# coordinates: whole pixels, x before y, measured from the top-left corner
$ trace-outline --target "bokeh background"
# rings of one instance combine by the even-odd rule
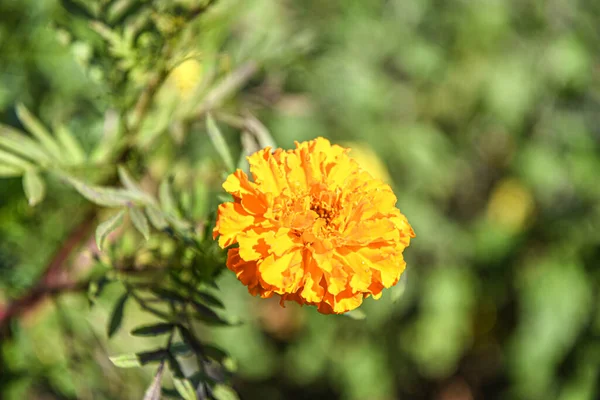
[[[360,307],[366,319],[320,315],[312,308],[279,307],[278,302],[252,298],[230,272],[219,278],[220,296],[230,313],[247,321],[239,327],[216,328],[204,334],[231,354],[239,366],[233,382],[242,399],[535,399],[592,400],[600,398],[600,7],[597,1],[474,0],[300,1],[253,0],[216,5],[215,37],[228,37],[219,50],[233,67],[241,60],[260,59],[260,72],[234,100],[251,108],[282,148],[320,135],[353,148],[351,155],[393,186],[402,210],[418,234],[405,253],[408,267],[399,287]],[[104,327],[114,300],[109,293],[91,310],[84,295],[67,295],[38,304],[2,332],[0,363],[0,397],[10,399],[141,398],[154,369],[118,370],[106,359],[110,354],[143,346],[125,332],[108,341]],[[24,102],[48,124],[66,119],[89,150],[101,133],[107,105],[93,69],[93,59],[85,42],[66,44],[55,25],[66,13],[59,1],[5,0],[0,2],[0,123],[19,126],[14,104]],[[0,305],[28,292],[89,205],[56,182],[42,205],[29,208],[19,179],[0,179]],[[170,169],[194,176],[195,162],[178,162],[177,151],[166,145],[155,151],[149,171]],[[190,62],[175,75],[167,89],[178,95],[202,78],[202,67]],[[212,45],[209,33],[196,41],[200,53]],[[133,308],[128,314],[128,326],[146,318]],[[210,143],[202,137],[192,142],[200,155]],[[240,141],[233,131],[229,133],[232,144]]]

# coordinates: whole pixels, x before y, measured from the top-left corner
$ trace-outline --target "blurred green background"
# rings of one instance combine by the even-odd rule
[[[312,308],[279,307],[277,300],[253,299],[228,270],[220,278],[221,297],[230,313],[247,321],[242,326],[213,329],[205,334],[229,352],[239,365],[233,384],[242,399],[533,399],[592,400],[600,398],[600,27],[600,3],[595,1],[475,0],[370,0],[289,1],[255,0],[215,5],[214,28],[227,38],[218,49],[234,66],[242,60],[259,59],[260,72],[234,100],[247,105],[284,149],[320,135],[354,148],[353,156],[391,182],[402,210],[418,234],[405,253],[408,266],[400,287],[361,307],[367,319],[320,315]],[[67,295],[35,307],[2,333],[0,364],[0,397],[10,399],[141,398],[154,369],[132,371],[117,370],[107,359],[109,354],[144,346],[124,332],[108,342],[104,331],[113,298],[108,292],[91,311],[84,296]],[[48,124],[66,119],[88,150],[99,139],[104,113],[111,107],[92,67],[94,58],[84,43],[64,44],[58,27],[65,11],[59,1],[1,0],[0,5],[0,122],[19,127],[14,104],[24,102]],[[26,293],[89,205],[55,181],[44,204],[29,208],[19,179],[1,179],[0,184],[0,305]],[[195,164],[177,165],[177,153],[167,146],[163,158],[159,147],[148,170],[164,168],[165,158],[172,169],[196,168]],[[170,89],[175,93],[202,72],[193,68]],[[212,45],[209,34],[197,39],[198,52]],[[145,318],[141,312],[131,309],[128,325]],[[208,140],[193,140],[200,155]]]

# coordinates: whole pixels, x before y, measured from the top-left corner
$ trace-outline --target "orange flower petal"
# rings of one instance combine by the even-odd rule
[[[251,294],[267,298],[277,294],[281,296],[281,303],[289,301],[316,306],[319,312],[326,314],[346,312],[360,306],[365,297],[380,298],[383,290],[396,284],[406,265],[402,253],[415,235],[406,218],[395,206],[397,200],[390,187],[382,181],[373,178],[348,156],[348,150],[333,144],[322,137],[311,141],[296,144],[296,149],[287,151],[265,148],[248,157],[254,183],[240,169],[229,176],[222,187],[233,196],[235,201],[219,205],[217,222],[213,232],[222,249],[238,242],[239,248],[229,250],[227,266],[248,289]]]

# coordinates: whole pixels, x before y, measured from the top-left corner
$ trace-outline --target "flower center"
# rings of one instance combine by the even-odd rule
[[[328,204],[324,204],[323,202],[316,202],[311,203],[310,209],[316,213],[320,217],[318,218],[324,219],[327,224],[328,225],[335,216],[335,213]]]

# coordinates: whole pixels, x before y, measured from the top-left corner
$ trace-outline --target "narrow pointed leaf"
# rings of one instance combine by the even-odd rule
[[[199,291],[195,293],[197,298],[204,303],[210,306],[223,309],[225,308],[223,303],[219,299],[212,295],[208,293],[200,291]]]
[[[399,300],[403,295],[406,289],[407,283],[407,274],[405,271],[401,276],[399,281],[395,286],[391,288],[391,294],[392,302],[395,302]]]
[[[216,384],[212,390],[212,395],[214,399],[219,400],[239,400],[239,396],[232,388],[227,386],[223,384]]]
[[[128,368],[141,367],[142,365],[139,360],[136,354],[133,353],[129,354],[124,354],[116,356],[109,357],[110,361],[117,367],[122,368]]]
[[[152,206],[147,206],[145,210],[148,218],[151,224],[158,230],[162,230],[168,226],[167,220],[165,218],[162,212],[158,207]]]
[[[120,189],[100,187],[86,184],[73,178],[67,177],[66,179],[83,197],[96,204],[109,207],[124,206],[136,203],[145,204],[146,199],[133,192]]]
[[[357,309],[350,311],[343,314],[343,315],[356,320],[363,320],[366,318],[366,314],[362,311]]]
[[[45,195],[46,187],[44,182],[37,172],[34,170],[28,169],[23,176],[23,186],[25,194],[28,200],[30,206],[34,206],[43,200]]]
[[[37,138],[43,148],[56,159],[60,161],[62,153],[61,148],[43,124],[22,104],[18,104],[16,108],[17,114],[21,122],[30,133]]]
[[[168,214],[174,215],[178,214],[176,205],[176,201],[174,199],[171,188],[170,179],[164,179],[161,183],[159,187],[159,198],[162,209]]]
[[[102,251],[104,242],[108,235],[122,224],[125,210],[121,210],[114,215],[110,218],[99,225],[96,230],[95,237],[97,246],[100,251]]]
[[[187,379],[183,379],[173,378],[174,387],[180,395],[184,400],[197,400],[196,393],[191,383]]]
[[[233,171],[235,168],[234,160],[231,154],[229,147],[226,142],[220,130],[211,115],[207,113],[206,122],[208,134],[215,148],[219,154],[228,170],[229,171]]]
[[[19,176],[23,175],[23,170],[13,166],[8,165],[0,164],[0,178],[16,177]]]
[[[186,343],[182,342],[175,342],[177,343],[173,343],[169,349],[169,352],[174,355],[178,356],[179,355],[189,355],[192,351],[191,347]]]
[[[144,213],[138,208],[134,207],[129,207],[129,214],[132,222],[136,229],[144,236],[145,240],[148,240],[150,236],[150,231],[148,221]]]
[[[133,191],[137,191],[135,190],[141,191],[140,187],[131,176],[125,167],[121,166],[118,166],[118,172],[121,183],[128,189],[132,190]]]
[[[131,335],[136,336],[157,336],[163,334],[170,333],[173,329],[175,325],[168,323],[158,323],[156,324],[139,327],[131,331]]]
[[[143,400],[160,400],[161,394],[161,383],[164,370],[164,363],[161,363],[159,366],[151,384],[147,389],[144,395]]]
[[[211,358],[220,363],[222,363],[223,360],[228,357],[228,355],[225,351],[218,347],[213,345],[209,345],[205,344],[203,347],[204,355]]]
[[[0,163],[3,164],[19,168],[24,170],[32,169],[36,167],[32,164],[13,154],[0,149]]]
[[[83,163],[86,159],[86,155],[84,151],[76,137],[69,131],[67,127],[63,125],[59,125],[55,130],[57,138],[60,144],[63,149],[69,160],[73,164],[79,164]]]
[[[39,164],[49,164],[52,160],[48,153],[36,142],[23,133],[11,127],[0,124],[0,148],[3,147],[20,156],[25,157]]]
[[[110,339],[119,329],[122,323],[124,312],[125,305],[129,297],[129,293],[126,292],[118,299],[113,309],[110,319],[107,331],[107,335]]]

